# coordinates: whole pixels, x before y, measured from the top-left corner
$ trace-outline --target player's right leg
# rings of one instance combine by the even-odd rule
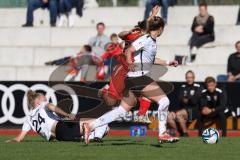
[[[168,143],[177,142],[179,139],[177,137],[173,137],[168,134],[166,130],[167,121],[168,109],[170,103],[169,100],[162,89],[159,86],[156,82],[152,82],[152,83],[148,85],[142,90],[142,94],[149,99],[155,102],[159,105],[158,107],[158,111],[159,129],[159,135],[158,139],[159,143],[168,142]]]

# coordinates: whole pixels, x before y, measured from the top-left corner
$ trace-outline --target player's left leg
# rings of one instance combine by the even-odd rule
[[[139,109],[137,115],[134,120],[135,122],[146,123],[151,123],[151,122],[148,117],[147,112],[151,104],[151,101],[145,97],[141,97],[140,99],[139,97],[139,106],[140,104]]]

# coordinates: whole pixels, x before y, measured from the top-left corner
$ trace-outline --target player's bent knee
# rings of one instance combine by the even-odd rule
[[[169,101],[168,97],[164,96],[166,97],[162,97],[158,103],[159,104],[158,111],[167,111],[170,103],[170,99]]]

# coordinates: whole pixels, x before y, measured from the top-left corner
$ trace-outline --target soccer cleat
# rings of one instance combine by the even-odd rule
[[[90,141],[89,137],[91,133],[91,130],[88,123],[83,123],[82,127],[83,131],[84,142],[87,146],[88,145]]]
[[[150,120],[147,115],[139,115],[141,116],[137,115],[134,119],[134,122],[140,123],[144,123],[148,124],[152,123]]]
[[[95,137],[94,139],[90,140],[90,142],[101,143],[103,143],[103,140],[101,138]]]
[[[174,143],[179,141],[179,138],[177,137],[173,137],[166,133],[158,137],[158,142],[159,144],[166,143]]]

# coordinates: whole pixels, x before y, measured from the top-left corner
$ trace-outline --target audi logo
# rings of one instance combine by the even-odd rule
[[[49,102],[50,98],[52,102],[55,105],[57,105],[57,100],[55,92],[58,90],[63,90],[67,92],[71,97],[73,101],[73,105],[72,112],[76,114],[78,111],[78,104],[79,104],[77,95],[72,93],[75,92],[69,87],[63,84],[60,84],[54,85],[52,89],[48,86],[44,84],[36,84],[29,87],[23,84],[14,84],[9,87],[8,87],[4,85],[0,84],[0,89],[3,93],[1,101],[2,111],[3,115],[0,119],[0,124],[2,124],[8,121],[9,121],[15,124],[23,124],[26,118],[26,114],[27,116],[30,112],[27,105],[27,98],[26,94],[28,90],[38,90],[46,92],[46,97]],[[19,90],[25,92],[24,97],[23,95],[22,105],[16,103],[15,98],[13,92]],[[14,117],[13,113],[17,107],[23,107],[24,115],[23,117]]]

